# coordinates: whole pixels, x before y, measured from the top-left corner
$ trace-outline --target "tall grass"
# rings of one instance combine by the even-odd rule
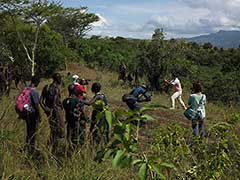
[[[87,179],[117,179],[121,180],[134,179],[138,179],[136,170],[132,168],[113,168],[111,162],[107,160],[103,162],[99,163],[94,159],[98,148],[87,145],[80,147],[73,152],[66,141],[60,142],[58,150],[60,155],[52,154],[48,145],[49,133],[49,128],[48,121],[43,112],[41,112],[42,118],[38,128],[36,144],[37,150],[35,154],[31,155],[27,154],[24,150],[24,145],[26,133],[25,122],[17,118],[14,108],[14,104],[18,91],[13,90],[9,97],[4,96],[0,101],[0,117],[3,116],[0,122],[0,175],[1,179],[54,179],[58,180],[61,179]],[[164,155],[166,160],[172,162],[174,157],[167,156],[167,150],[174,155],[176,149],[170,149],[164,146],[165,150],[160,148],[156,152],[156,148],[161,147],[156,141],[160,140],[165,135],[156,132],[167,130],[171,123],[179,122],[180,124],[177,130],[181,132],[177,139],[182,143],[182,154],[177,154],[179,168],[176,176],[168,176],[183,179],[188,177],[183,173],[193,167],[189,163],[188,152],[183,152],[187,149],[187,144],[192,137],[191,134],[190,124],[182,115],[183,111],[177,102],[177,110],[173,111],[169,111],[170,103],[169,95],[162,95],[155,92],[151,103],[146,105],[156,108],[151,113],[156,119],[152,126],[146,126],[147,129],[140,130],[140,142],[146,147],[140,146],[140,151],[148,151],[148,153],[158,155]],[[82,66],[81,72],[79,69],[72,69],[72,73],[84,72],[84,77],[91,76],[92,82],[99,81],[102,85],[102,90],[109,99],[110,109],[113,111],[120,108],[127,108],[125,104],[121,102],[121,98],[124,93],[130,92],[131,88],[118,82],[117,78],[117,74],[110,72],[102,72],[90,70]],[[220,122],[228,122],[230,114],[239,111],[233,107],[229,108],[220,106],[208,102],[207,109],[207,118],[206,123],[209,128]],[[187,102],[189,92],[184,92],[184,101]],[[94,96],[90,91],[90,84],[88,87],[88,97]],[[63,90],[63,98],[67,96],[66,86]],[[44,85],[48,80],[44,80],[40,86],[40,90]],[[151,146],[152,142],[155,142],[155,148]],[[91,108],[88,108],[88,112],[90,116]],[[171,134],[177,131],[173,128]],[[239,132],[235,135],[239,137]],[[216,138],[212,141],[217,142]],[[183,168],[180,164],[185,165]],[[149,141],[147,144],[145,141]]]

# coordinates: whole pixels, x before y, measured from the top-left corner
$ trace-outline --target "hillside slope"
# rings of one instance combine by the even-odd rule
[[[23,150],[25,135],[25,122],[17,119],[17,115],[14,111],[14,101],[18,92],[14,88],[10,97],[3,97],[0,104],[0,118],[3,112],[6,112],[0,123],[0,128],[1,132],[0,137],[1,142],[0,151],[0,176],[3,179],[67,179],[121,179],[139,179],[135,168],[130,167],[126,168],[113,168],[111,160],[106,160],[100,163],[94,160],[97,149],[91,147],[88,143],[78,151],[70,156],[68,151],[68,147],[64,144],[60,146],[64,154],[60,157],[51,154],[48,145],[49,129],[48,120],[42,111],[42,121],[39,125],[37,137],[37,146],[40,154],[36,160],[30,158]],[[157,156],[164,162],[171,162],[177,167],[173,172],[169,170],[162,172],[171,179],[189,179],[189,175],[185,172],[192,168],[201,168],[205,166],[196,167],[192,164],[196,161],[197,154],[189,149],[189,145],[192,141],[191,126],[190,122],[184,118],[183,111],[177,102],[177,109],[173,111],[169,110],[170,102],[170,95],[155,93],[150,103],[143,103],[149,107],[153,107],[153,109],[146,113],[150,115],[156,120],[148,122],[140,128],[139,145],[139,153],[146,155]],[[112,72],[108,72],[90,69],[80,64],[70,64],[67,71],[61,72],[65,80],[68,71],[72,74],[77,74],[81,77],[90,78],[91,82],[88,86],[88,98],[94,96],[90,91],[92,82],[98,81],[102,84],[103,92],[107,95],[109,102],[109,107],[112,112],[118,109],[128,109],[126,105],[121,100],[121,95],[128,92],[132,89],[128,85],[124,85],[117,80],[117,74]],[[207,118],[206,123],[208,132],[219,123],[229,121],[229,113],[236,112],[235,108],[220,107],[208,102],[207,111]],[[223,141],[217,137],[217,139],[207,139],[208,143],[205,148],[205,151],[215,153],[218,158],[219,154],[214,152],[214,148]],[[67,87],[65,84],[62,88],[63,99],[67,96]],[[42,81],[39,87],[39,92],[43,86],[52,80],[47,79]],[[183,98],[186,103],[189,93],[184,88]],[[91,107],[87,109],[89,117],[91,113]],[[224,131],[222,125],[220,131]],[[225,138],[223,143],[227,143]],[[232,138],[229,142],[233,143]],[[234,146],[232,149],[238,148]],[[224,158],[227,155],[223,154]],[[208,145],[210,150],[207,149]]]

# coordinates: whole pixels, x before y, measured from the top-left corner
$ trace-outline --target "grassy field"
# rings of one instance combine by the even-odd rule
[[[148,113],[156,119],[148,123],[140,129],[139,151],[149,154],[159,156],[165,161],[173,163],[176,168],[171,173],[163,171],[167,179],[240,179],[238,169],[240,162],[237,152],[240,152],[239,130],[239,118],[231,129],[226,129],[225,125],[232,120],[232,114],[240,112],[237,108],[232,106],[228,107],[208,102],[207,107],[207,115],[206,124],[208,135],[206,142],[191,152],[189,146],[192,140],[191,129],[191,125],[189,121],[184,118],[182,109],[177,101],[177,110],[169,110],[170,104],[170,95],[155,93],[151,102],[144,105],[155,108]],[[110,159],[100,163],[93,160],[96,155],[96,149],[91,147],[88,143],[77,151],[70,155],[68,146],[66,142],[59,142],[59,148],[61,153],[58,157],[52,154],[48,146],[49,128],[47,119],[42,111],[42,119],[38,129],[37,140],[38,155],[34,158],[26,154],[23,150],[25,139],[25,121],[17,119],[17,115],[14,110],[14,105],[16,97],[19,92],[13,88],[9,97],[2,97],[0,105],[0,136],[0,175],[1,179],[78,179],[117,179],[121,180],[130,179],[138,179],[137,171],[135,167],[123,168],[113,168]],[[117,80],[117,74],[110,72],[104,72],[87,68],[87,67],[76,64],[70,64],[66,72],[61,72],[64,77],[68,71],[72,74],[77,73],[80,77],[92,79],[88,87],[88,97],[94,96],[90,91],[90,87],[93,82],[98,81],[102,84],[102,91],[108,96],[111,111],[121,108],[127,109],[126,105],[122,103],[121,98],[123,94],[132,90],[126,85],[122,85]],[[199,164],[204,165],[204,162],[197,160],[196,152],[203,150],[207,153],[202,155],[203,160],[206,159],[206,167],[218,169],[209,169],[209,172],[204,168],[192,163],[198,161]],[[168,143],[177,143],[177,146],[164,145],[163,140],[171,137],[176,139],[172,140],[168,139]],[[185,88],[183,98],[186,104],[190,92]],[[43,80],[38,88],[39,92],[45,84],[52,80]],[[63,98],[67,96],[66,86],[62,88]],[[226,151],[218,150],[213,149],[218,146],[223,149],[226,148]],[[231,137],[226,134],[227,136],[217,135],[220,133],[230,133]],[[204,171],[201,176],[196,176],[200,171]],[[91,108],[88,108],[88,113],[91,114]],[[210,157],[211,152],[216,154]],[[216,166],[211,164],[214,160]],[[221,158],[215,161],[216,157]],[[232,167],[231,171],[228,167]]]

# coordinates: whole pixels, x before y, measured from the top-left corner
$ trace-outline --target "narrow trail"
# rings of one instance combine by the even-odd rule
[[[156,108],[146,113],[147,114],[151,115],[156,120],[145,122],[147,123],[143,125],[140,130],[139,136],[139,140],[141,147],[141,149],[146,150],[147,150],[153,139],[153,136],[156,131],[156,129],[162,126],[168,127],[167,126],[168,124],[176,122],[183,127],[188,128],[190,128],[190,124],[182,114],[178,112],[173,110],[169,110],[165,107],[159,107],[161,108]],[[109,102],[112,108],[116,109],[117,108],[127,108],[127,105],[124,103],[120,101],[110,99]]]

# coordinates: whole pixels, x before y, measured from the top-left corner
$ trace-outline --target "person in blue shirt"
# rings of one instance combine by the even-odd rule
[[[26,149],[29,153],[33,153],[35,150],[35,141],[36,137],[37,127],[40,121],[40,110],[39,105],[40,101],[39,94],[36,89],[40,82],[40,78],[36,76],[33,76],[31,79],[31,85],[28,87],[32,89],[30,93],[29,100],[29,110],[25,119],[27,131],[26,136],[26,145],[25,147]]]
[[[151,96],[147,91],[146,85],[140,85],[142,86],[138,86],[132,90],[129,94],[126,94],[123,96],[123,100],[131,110],[137,110],[141,109],[141,105],[138,103],[151,101]]]
[[[200,83],[193,83],[192,92],[192,93],[189,97],[188,103],[189,107],[190,108],[198,112],[201,116],[197,117],[199,118],[197,119],[192,120],[192,124],[193,134],[197,136],[201,135],[200,136],[202,137],[205,136],[204,123],[206,116],[206,112],[205,108],[206,104],[206,95],[202,93],[202,87]]]

